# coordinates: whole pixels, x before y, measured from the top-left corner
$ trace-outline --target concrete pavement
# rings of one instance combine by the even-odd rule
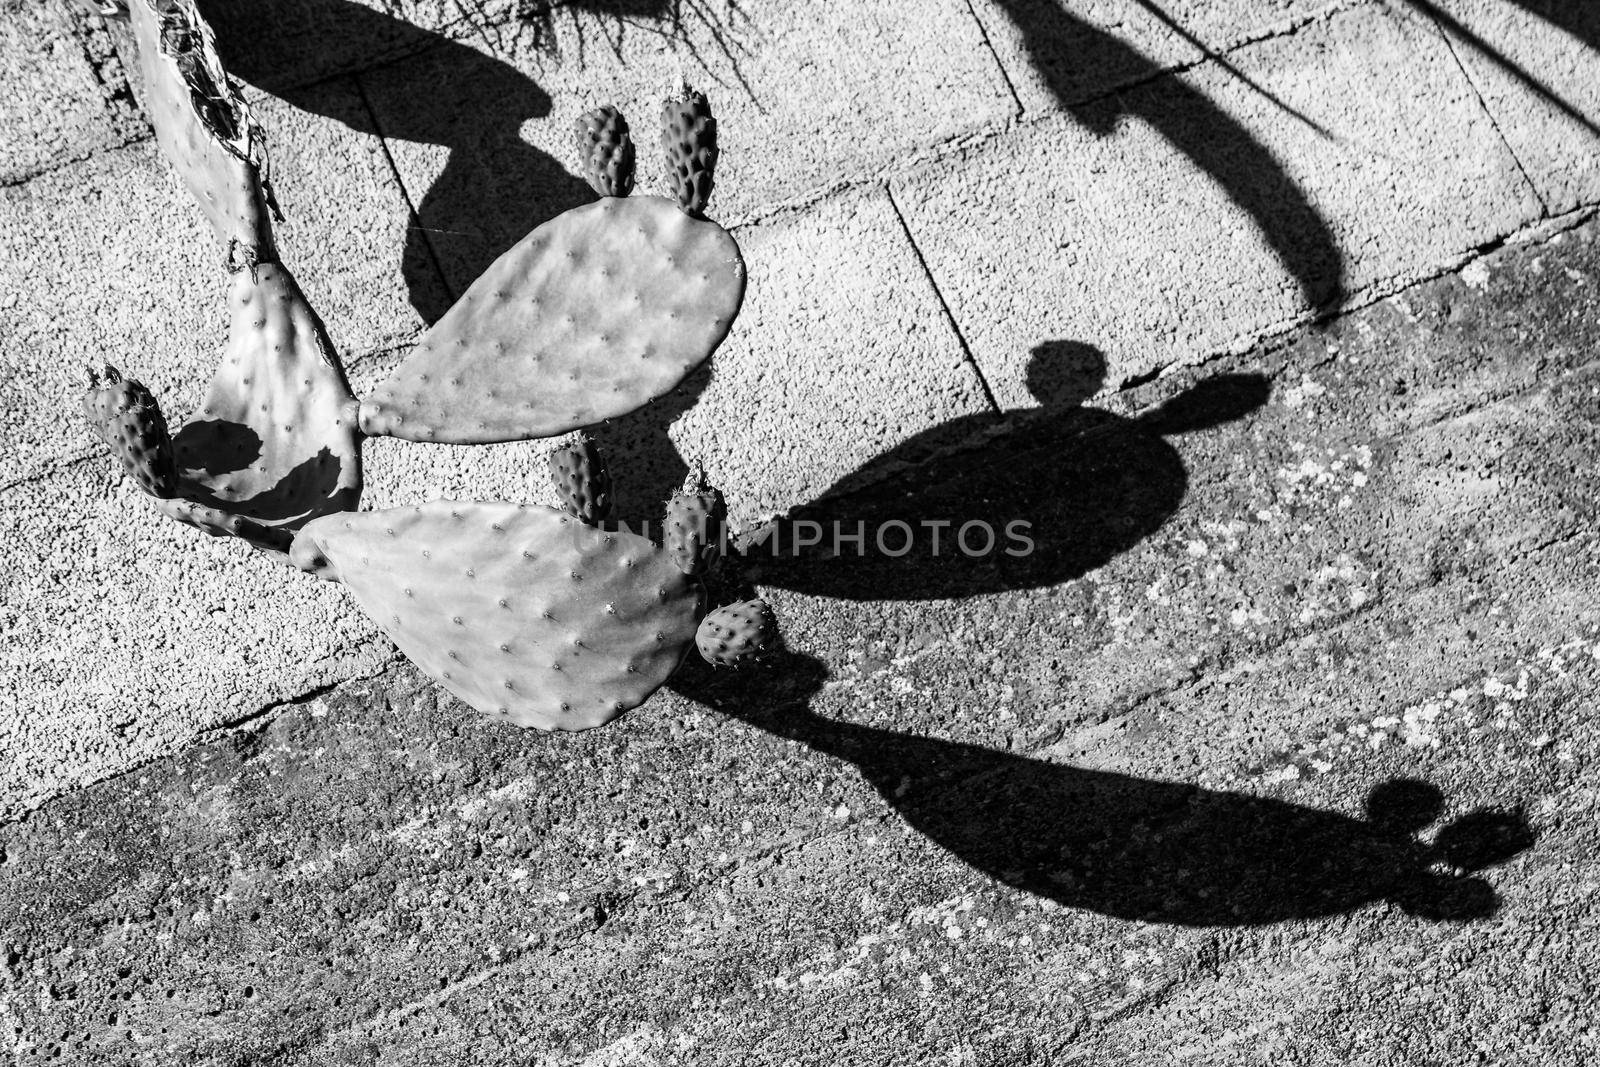
[[[1596,237],[1599,23],[1579,5],[1535,2],[1184,4],[947,0],[907,24],[902,6],[833,4],[622,13],[603,5],[387,5],[301,0],[267,34],[253,5],[208,4],[226,59],[255,85],[287,215],[283,248],[362,390],[394,364],[432,316],[526,226],[576,201],[566,137],[573,114],[609,98],[633,117],[648,174],[655,95],[680,66],[714,96],[727,155],[712,213],[733,223],[751,269],[750,297],[728,344],[672,399],[602,431],[630,511],[645,516],[694,459],[727,491],[737,519],[1028,516],[1042,549],[1019,563],[774,561],[752,577],[778,605],[793,656],[752,679],[684,678],[674,694],[593,736],[544,739],[489,725],[434,693],[341,595],[242,549],[166,525],[108,470],[74,418],[82,368],[110,357],[186,415],[220,346],[222,272],[194,209],[137,124],[104,32],[87,16],[5,10],[0,89],[30,103],[8,127],[0,215],[6,570],[2,908],[11,952],[0,998],[17,1056],[103,1062],[289,1063],[610,1062],[1119,1062],[1130,1057],[1191,1060],[1585,1062],[1593,840],[1583,773],[1593,748]],[[547,500],[541,444],[455,449],[376,441],[367,450],[371,507],[456,494]],[[1400,794],[1416,826],[1368,806],[1374,785],[1417,779]]]

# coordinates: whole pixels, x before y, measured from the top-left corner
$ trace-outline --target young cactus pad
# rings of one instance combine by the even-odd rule
[[[684,86],[679,96],[664,100],[661,111],[661,137],[669,183],[680,206],[684,211],[697,216],[704,212],[712,193],[717,155],[717,125],[704,94]]]
[[[170,519],[198,528],[209,535],[219,537],[237,537],[259,548],[279,553],[287,553],[292,545],[293,532],[283,528],[268,526],[223,510],[181,498],[157,500],[157,508]]]
[[[295,538],[290,560],[303,570],[346,584],[357,601],[419,668],[477,710],[540,729],[577,730],[599,726],[643,702],[667,679],[693,641],[702,607],[701,585],[681,573],[660,548],[637,534],[593,528],[562,512],[535,505],[439,501],[415,507],[326,517],[307,524]]]
[[[491,265],[422,340],[408,358],[360,407],[364,432],[426,442],[478,444],[553,436],[625,414],[670,391],[714,351],[727,334],[744,296],[745,267],[733,237],[715,223],[687,216],[671,201],[656,197],[611,197],[566,212],[536,229]]]
[[[704,659],[714,666],[738,667],[754,661],[774,642],[776,626],[771,607],[763,600],[758,598],[721,607],[707,615],[701,622],[696,635],[697,648]]]
[[[258,164],[264,157],[263,140],[247,105],[221,66],[211,29],[199,14],[193,0],[130,0],[128,5],[144,86],[144,103],[161,149],[182,177],[235,262],[242,265],[274,260],[267,196]]]
[[[586,434],[579,434],[575,440],[552,451],[549,457],[551,479],[565,509],[580,521],[592,526],[608,521],[613,513],[612,482],[607,468],[593,440]]]
[[[355,508],[362,484],[356,406],[322,325],[285,267],[268,264],[232,276],[229,297],[231,320],[228,345],[200,411],[178,434],[175,442],[181,497],[269,526],[296,527],[310,518]]]
[[[604,105],[585,113],[576,120],[575,128],[584,178],[598,195],[625,197],[633,190],[635,176],[635,151],[626,120],[614,106]]]
[[[683,573],[700,577],[721,557],[727,532],[727,507],[722,493],[706,483],[702,472],[697,471],[689,484],[668,501],[664,524],[664,545],[668,554]]]
[[[143,384],[133,379],[126,379],[108,363],[102,376],[90,371],[90,385],[83,402],[85,415],[90,425],[122,463],[127,474],[135,480],[143,491],[158,498],[170,498],[176,495],[177,482],[172,442],[165,419],[155,398]]]

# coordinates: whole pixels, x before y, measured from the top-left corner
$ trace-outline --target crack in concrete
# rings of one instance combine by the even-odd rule
[[[448,298],[449,303],[454,303],[460,295],[445,274],[429,229],[423,226],[414,198],[405,181],[391,150],[388,137],[371,102],[362,78],[358,74],[350,78],[375,131],[381,151],[404,201],[410,222],[410,226],[420,234],[431,267],[441,288]]]
[[[1472,91],[1478,104],[1513,163],[1519,175],[1540,207],[1541,218],[1550,218],[1550,206],[1529,174],[1506,136],[1498,119],[1489,105],[1476,81],[1462,60],[1452,35],[1445,29],[1431,5],[1419,5],[1424,18],[1443,41],[1463,79]]]

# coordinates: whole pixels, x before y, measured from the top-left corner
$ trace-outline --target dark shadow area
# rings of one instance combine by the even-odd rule
[[[631,528],[659,531],[668,499],[684,484],[690,466],[669,436],[669,428],[696,403],[712,379],[714,359],[705,361],[672,391],[627,414],[588,429],[594,439],[613,477],[615,519]]]
[[[403,252],[403,271],[413,305],[428,324],[437,320],[463,289],[497,257],[537,225],[567,209],[594,200],[593,192],[568,170],[568,163],[529,145],[519,135],[524,122],[549,115],[551,98],[540,86],[512,66],[476,49],[348,0],[301,0],[295,17],[318,28],[321,37],[302,36],[311,48],[320,40],[330,53],[330,64],[352,50],[352,41],[372,40],[376,54],[402,56],[391,65],[368,70],[358,76],[304,84],[279,84],[269,26],[271,5],[201,4],[216,29],[219,54],[230,73],[251,85],[266,88],[297,108],[334,119],[363,134],[448,148],[444,168],[420,194]]]
[[[784,653],[757,670],[714,673],[702,664],[685,666],[674,687],[755,727],[851,763],[908,825],[968,865],[999,882],[1064,905],[1127,919],[1195,926],[1257,925],[1347,912],[1382,900],[1429,921],[1471,921],[1495,914],[1499,897],[1476,873],[1505,862],[1534,844],[1533,830],[1519,811],[1476,810],[1442,827],[1430,846],[1416,836],[1439,818],[1445,799],[1436,786],[1415,780],[1384,781],[1371,790],[1362,819],[1260,797],[1059,764],[975,746],[823,718],[809,707],[828,674],[818,660]]]
[[[1591,48],[1600,49],[1600,6],[1592,0],[1507,0],[1512,4],[1543,19],[1581,41]]]
[[[1043,77],[1062,108],[1096,135],[1107,136],[1126,118],[1143,120],[1203,171],[1257,226],[1286,270],[1294,277],[1309,307],[1320,310],[1337,304],[1345,294],[1344,262],[1332,231],[1277,159],[1246,129],[1178,77],[1161,77],[1162,67],[1116,37],[1067,12],[1054,0],[995,0],[1021,34],[1030,62]],[[1106,88],[1132,87],[1106,95]]]
[[[222,469],[209,466],[189,469],[202,471],[200,478],[180,474],[178,495],[190,501],[258,521],[274,524],[294,520],[287,528],[295,529],[318,516],[355,509],[359,500],[360,488],[348,485],[349,475],[331,449],[324,447],[294,466],[267,489],[244,498],[233,495],[218,495],[217,491],[227,480],[218,476],[244,469],[244,465]],[[224,424],[239,432],[238,437],[256,437],[252,429],[235,424]],[[195,450],[196,455],[216,456],[212,450],[202,447]],[[183,441],[184,432],[180,431],[174,445]]]
[[[1411,5],[1428,17],[1447,34],[1485,57],[1524,86],[1570,119],[1579,123],[1593,133],[1600,135],[1600,126],[1544,84],[1535,72],[1528,71],[1512,61],[1490,43],[1458,21],[1448,12],[1429,0],[1408,0]],[[1600,48],[1600,6],[1588,0],[1502,0],[1543,19],[1593,48]]]
[[[196,418],[186,422],[173,437],[174,450],[180,470],[195,470],[209,476],[223,475],[244,470],[259,459],[263,451],[263,441],[258,432],[250,426],[218,419]]]
[[[1221,375],[1205,380],[1141,417],[1131,419],[1080,405],[1103,384],[1105,357],[1090,345],[1053,341],[1035,348],[1029,367],[1028,384],[1042,406],[1029,412],[959,418],[916,435],[846,477],[817,500],[740,539],[747,576],[760,584],[850,600],[942,599],[1057,584],[1097,568],[1155,531],[1177,510],[1187,489],[1188,473],[1166,436],[1202,430],[1246,416],[1266,402],[1270,384],[1258,375]]]

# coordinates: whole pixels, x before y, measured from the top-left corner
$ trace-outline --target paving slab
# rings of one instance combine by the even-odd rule
[[[1296,118],[1212,62],[1018,129],[974,151],[893,181],[894,194],[971,350],[1003,407],[1030,406],[1026,370],[1034,346],[1063,341],[1091,344],[1107,354],[1107,387],[1220,352],[1242,349],[1331,302],[1357,302],[1437,271],[1540,216],[1540,206],[1444,42],[1430,24],[1386,7],[1364,6],[1230,54],[1232,65],[1318,125]]]
[[[1600,200],[1600,10],[1582,0],[1517,0],[1511,4],[1482,0],[1411,0],[1413,9],[1435,20],[1452,42],[1455,52],[1551,215]]]
[[[335,591],[297,580],[287,566],[241,544],[212,539],[167,521],[138,494],[117,486],[98,465],[74,464],[52,475],[46,495],[29,485],[4,492],[4,523],[14,562],[4,577],[5,685],[0,745],[7,756],[0,791],[8,818],[67,788],[120,771],[182,745],[205,730],[255,714],[268,705],[380,667],[393,651],[354,622]]]
[[[1036,114],[1071,106],[1230,51],[1244,44],[1293,31],[1306,24],[1370,0],[1221,0],[974,0],[973,10],[1027,113]]]
[[[108,37],[96,22],[71,5],[7,2],[0,10],[0,184],[10,184],[61,163],[85,158],[96,151],[120,144],[139,134],[144,126],[123,89]]]
[[[1600,1051],[1591,1011],[1599,980],[1592,950],[1597,929],[1592,890],[1597,878],[1591,835],[1596,794],[1583,780],[1595,757],[1588,727],[1595,721],[1593,643],[1583,641],[1523,665],[1523,670],[1465,695],[1479,706],[1461,708],[1447,695],[1421,710],[1433,713],[1428,740],[1448,746],[1469,732],[1505,738],[1483,771],[1523,804],[1538,826],[1537,844],[1496,877],[1501,886],[1515,885],[1492,920],[1453,929],[1396,916],[1363,916],[1344,926],[1308,927],[1276,940],[1253,934],[1222,946],[1218,971],[1175,991],[1159,1004],[1105,1029],[1064,1062],[1119,1062],[1134,1059],[1212,1063],[1287,1059],[1305,1064],[1459,1062],[1584,1064]],[[1553,667],[1567,673],[1568,702],[1555,714],[1538,689],[1549,685]],[[1516,709],[1514,726],[1496,719],[1489,690],[1510,695]],[[1434,773],[1445,762],[1436,757],[1423,762]],[[1479,724],[1462,729],[1461,715]]]
[[[708,94],[717,117],[720,154],[710,216],[730,220],[869,174],[943,140],[1009,119],[1016,105],[963,0],[930,0],[908,24],[901,6],[884,1],[795,5],[759,0],[723,10],[706,4],[682,8],[681,19],[640,17],[616,33],[606,13],[579,6],[557,9],[549,35],[510,37],[497,46],[445,42],[426,54],[360,76],[422,222],[452,285],[463,290],[498,254],[539,223],[592,197],[578,178],[573,123],[583,111],[603,103],[615,103],[630,121],[637,144],[641,192],[664,189],[659,130],[660,101],[681,75]]]
[[[7,280],[0,321],[7,344],[0,356],[0,400],[7,414],[9,447],[0,467],[0,484],[10,484],[49,464],[96,452],[77,414],[87,368],[109,361],[152,387],[173,422],[197,408],[222,345],[226,322],[222,252],[203,225],[202,215],[151,141],[142,141],[0,191],[0,268]],[[417,336],[422,322],[409,305],[399,257],[408,223],[404,198],[383,156],[381,142],[284,104],[264,106],[260,117],[271,140],[275,185],[288,220],[280,227],[282,255],[328,326],[333,343],[346,356]],[[318,92],[341,108],[359,104],[351,83],[324,82]],[[414,284],[437,287],[437,274],[417,277]]]

